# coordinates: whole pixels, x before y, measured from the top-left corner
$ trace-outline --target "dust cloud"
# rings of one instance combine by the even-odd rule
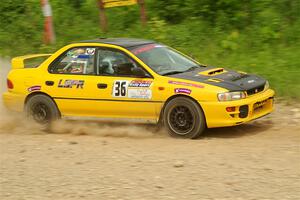
[[[141,138],[160,137],[163,135],[163,131],[156,132],[157,128],[153,125],[154,126],[149,126],[138,124],[117,124],[110,122],[104,122],[106,123],[101,122],[79,121],[74,121],[60,120],[53,123],[50,128],[51,133],[62,134],[69,133],[75,135],[93,135],[105,137],[122,137]]]
[[[2,102],[2,93],[6,91],[6,78],[8,73],[10,69],[10,61],[7,59],[0,59],[0,80],[1,84],[0,91],[1,95],[0,100],[0,133],[11,134],[62,134],[85,135],[92,135],[104,137],[123,137],[138,138],[161,137],[164,135],[163,131],[159,131],[155,126],[135,124],[124,124],[93,122],[86,121],[80,120],[77,121],[59,120],[53,123],[49,126],[43,126],[36,123],[31,120],[27,119],[24,114],[16,113],[6,110]]]

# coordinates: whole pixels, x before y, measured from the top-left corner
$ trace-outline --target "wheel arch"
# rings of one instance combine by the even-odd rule
[[[177,95],[173,95],[168,98],[164,103],[161,109],[159,117],[158,123],[162,123],[164,110],[165,110],[166,105],[172,100],[179,97],[183,97],[191,100],[197,104],[202,111],[205,119],[205,124],[207,128],[207,125],[205,113],[203,110],[202,106],[200,105],[198,101],[196,101],[193,97],[181,94],[175,94]]]
[[[42,95],[46,96],[51,99],[54,103],[58,111],[60,116],[61,116],[61,113],[56,103],[52,97],[46,93],[38,91],[39,92],[33,92],[26,96],[24,103],[24,111],[26,106],[26,105],[29,99],[33,97],[34,96],[38,95]]]

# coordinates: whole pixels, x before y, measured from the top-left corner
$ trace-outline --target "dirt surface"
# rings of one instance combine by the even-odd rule
[[[24,120],[22,116],[8,113],[1,107],[0,112],[0,200],[14,200],[21,199],[36,200],[53,199],[57,200],[80,199],[88,200],[113,199],[185,199],[248,200],[261,199],[296,200],[300,199],[300,108],[299,104],[288,105],[284,103],[277,103],[275,113],[252,123],[235,127],[208,130],[203,138],[198,140],[183,140],[170,138],[164,131],[157,132],[153,126],[132,125],[102,124],[80,121],[62,121],[54,125],[51,130],[51,134],[32,122]],[[1,88],[5,86],[3,81],[7,71],[4,67],[8,62],[0,62]]]

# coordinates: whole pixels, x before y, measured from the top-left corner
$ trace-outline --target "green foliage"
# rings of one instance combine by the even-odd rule
[[[148,19],[148,26],[143,28],[140,23],[138,5],[132,6],[111,8],[106,10],[109,32],[103,33],[99,26],[99,17],[98,0],[49,0],[52,6],[57,43],[53,45],[43,45],[43,24],[44,20],[39,1],[35,0],[6,0],[0,3],[0,56],[14,56],[32,53],[51,52],[71,42],[102,37],[134,37],[151,39],[168,44],[196,58],[203,63],[218,66],[223,66],[258,74],[268,78],[280,96],[287,96],[291,98],[300,98],[300,58],[300,46],[299,42],[300,30],[300,20],[299,16],[300,4],[299,0],[183,0],[146,0]]]

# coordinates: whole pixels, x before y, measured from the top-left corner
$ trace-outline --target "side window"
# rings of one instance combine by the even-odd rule
[[[146,76],[151,76],[131,58],[125,54],[119,51],[107,49],[98,49],[97,64],[97,73],[100,75],[122,76],[133,77],[142,76],[142,72]],[[139,75],[135,72],[139,70]]]
[[[50,72],[52,73],[67,74],[95,74],[94,71],[94,60],[95,56],[96,48],[88,47],[77,47],[71,49],[66,52],[57,60],[53,63],[52,63],[50,67]]]

